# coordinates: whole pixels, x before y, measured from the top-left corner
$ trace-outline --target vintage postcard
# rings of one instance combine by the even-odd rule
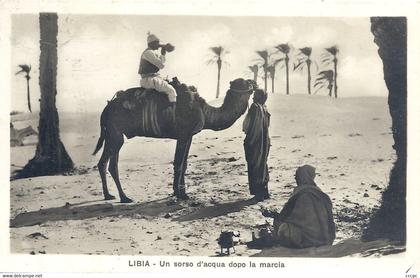
[[[415,174],[419,164],[415,145],[420,130],[410,121],[419,115],[419,99],[415,96],[418,40],[418,3],[409,2],[405,5],[351,2],[333,4],[313,1],[301,4],[247,1],[242,3],[214,1],[193,2],[109,1],[100,7],[81,2],[63,1],[31,2],[2,3],[1,38],[3,106],[1,119],[3,160],[2,167],[1,255],[0,270],[2,277],[39,277],[62,273],[78,275],[125,272],[127,276],[152,272],[164,275],[222,272],[275,273],[298,276],[320,271],[334,276],[360,274],[399,277],[416,277],[420,274],[418,229],[419,195]]]

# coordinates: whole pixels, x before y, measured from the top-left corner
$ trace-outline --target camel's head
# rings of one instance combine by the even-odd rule
[[[232,93],[238,94],[248,99],[249,99],[250,96],[254,91],[255,90],[254,85],[250,80],[246,80],[242,78],[238,78],[230,82],[230,87],[229,91]]]

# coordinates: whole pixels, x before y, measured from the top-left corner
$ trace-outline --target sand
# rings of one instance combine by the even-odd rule
[[[177,203],[172,196],[172,161],[176,142],[172,140],[145,138],[134,138],[126,141],[120,153],[120,179],[127,195],[136,201],[131,204],[120,204],[118,200],[104,201],[98,172],[95,165],[100,157],[91,155],[99,135],[99,113],[60,113],[60,125],[62,141],[77,167],[75,171],[65,175],[14,180],[10,184],[11,204],[10,215],[12,227],[10,233],[12,253],[53,254],[164,255],[203,256],[218,256],[219,248],[216,239],[222,230],[240,231],[242,242],[249,241],[256,225],[265,223],[266,219],[260,213],[261,207],[280,210],[294,188],[294,171],[299,165],[310,164],[318,168],[316,182],[332,199],[337,232],[336,242],[360,237],[362,229],[374,209],[378,208],[381,194],[387,186],[390,169],[395,159],[391,129],[391,121],[386,98],[375,97],[332,99],[321,96],[291,95],[269,95],[268,107],[272,117],[270,131],[272,145],[269,158],[271,199],[258,203],[252,201],[248,191],[246,165],[243,148],[242,117],[229,129],[222,131],[204,131],[194,137],[186,175],[187,192],[192,199]],[[33,136],[24,140],[26,146],[11,148],[11,171],[18,169],[34,156],[37,138]],[[16,127],[21,128],[30,125],[37,127],[37,113],[33,115],[15,115],[12,119]],[[248,249],[245,244],[239,244],[233,256],[248,256],[257,254],[259,250]],[[110,176],[109,186],[111,194],[118,195]]]

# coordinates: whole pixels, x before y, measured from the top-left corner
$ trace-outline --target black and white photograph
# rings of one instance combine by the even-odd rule
[[[75,13],[51,10],[10,14],[9,63],[6,69],[10,84],[10,104],[7,118],[3,119],[10,127],[9,165],[2,166],[9,175],[2,185],[8,188],[10,201],[8,211],[2,212],[7,218],[8,249],[11,255],[51,255],[134,256],[138,259],[155,256],[235,258],[239,257],[302,258],[404,258],[407,254],[407,32],[408,20],[407,16],[383,16],[373,13],[369,16],[289,16],[239,15],[149,14],[133,10],[126,13]]]

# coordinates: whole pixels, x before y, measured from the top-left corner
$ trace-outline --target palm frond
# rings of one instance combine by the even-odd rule
[[[316,71],[318,71],[319,70],[319,66],[317,62],[316,61],[312,61],[311,59],[311,62],[314,66],[315,64]]]
[[[23,64],[17,66],[21,67],[20,68],[20,70],[14,74],[16,75],[23,72],[24,73],[29,74],[31,70],[31,65]]]
[[[323,58],[330,57],[329,51],[328,53],[326,53],[325,52],[321,54],[320,57]]]
[[[267,67],[267,71],[271,77],[275,75],[275,65],[270,65]]]
[[[207,66],[208,65],[215,64],[217,60],[213,59],[210,59],[206,61]]]
[[[260,51],[256,51],[257,54],[265,61],[267,61],[269,56],[268,52],[267,50],[264,50]]]
[[[22,70],[26,72],[30,72],[31,69],[31,65],[23,64],[18,66],[22,69]]]
[[[316,82],[315,81],[314,87],[317,87],[319,85],[323,85],[324,87],[326,83],[325,80],[320,80]]]
[[[215,46],[209,48],[211,51],[213,55],[207,55],[210,57],[206,62],[207,65],[218,63],[218,60],[222,60],[225,55],[229,53],[230,52],[223,47],[221,46]],[[230,65],[228,64],[227,64],[223,59],[223,63],[228,66]]]
[[[293,71],[297,70],[301,70],[303,69],[303,65],[304,65],[306,61],[302,60],[298,61],[297,60],[297,64],[294,64],[293,67]]]
[[[257,72],[258,70],[258,65],[254,64],[255,65],[249,66],[247,67],[249,68],[251,72]]]
[[[332,60],[332,58],[331,57],[327,57],[325,58],[324,58],[320,61],[323,63],[327,62],[331,62]]]
[[[298,62],[303,61],[305,61],[309,58],[303,54],[299,52],[295,57],[295,58],[294,60]]]
[[[315,81],[315,85],[318,82],[327,82],[329,83],[333,81],[334,74],[332,70],[326,70],[318,73],[318,76],[316,80]]]
[[[216,46],[208,48],[217,56],[221,56],[223,51],[224,50],[222,46]]]
[[[286,44],[280,44],[274,47],[284,54],[288,54],[290,51],[290,47],[288,43],[284,43]]]
[[[294,56],[294,60],[297,62],[302,61],[304,61],[309,58],[303,54],[304,53],[299,52]]]
[[[274,66],[278,66],[276,65],[283,61],[286,59],[284,58],[280,58],[273,61],[273,63]]]
[[[314,94],[313,92],[314,95],[318,93],[322,88],[325,88],[325,86],[321,86],[317,88],[316,87]]]
[[[260,68],[264,71],[266,66],[266,64],[264,63],[262,64],[260,64],[259,67]]]
[[[299,49],[301,53],[308,57],[310,56],[312,52],[312,48],[310,47],[303,47],[305,48],[301,48]]]
[[[281,63],[277,66],[281,69],[285,68],[285,63]]]
[[[339,50],[337,46],[334,46],[324,49],[329,52],[331,55],[336,56],[338,54]]]

